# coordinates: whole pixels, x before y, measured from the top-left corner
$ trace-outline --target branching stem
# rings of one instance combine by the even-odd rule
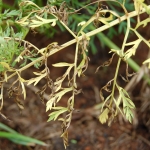
[[[114,96],[115,88],[117,82],[117,78],[120,65],[121,61],[121,58],[119,57],[116,69],[114,78],[113,83],[113,85],[111,95],[111,99],[109,105],[111,108],[112,106]]]
[[[111,98],[109,106],[111,107],[112,105],[113,99],[114,97],[115,87],[117,83],[117,78],[120,65],[121,62],[121,58],[119,57],[117,65],[114,79],[113,84],[112,93],[111,94]],[[128,35],[129,37],[130,25],[130,19],[128,16],[127,21],[127,28],[124,40],[122,46],[121,50],[122,54],[124,53],[125,45],[127,41]]]
[[[88,37],[90,37],[109,28],[127,19],[127,16],[125,15],[121,17],[120,18],[113,21],[108,24],[110,25],[105,25],[92,31],[85,34]],[[77,42],[77,41],[78,40],[74,39],[70,41],[65,43],[66,44],[61,45],[60,48],[57,49],[53,49],[49,55],[47,56],[50,56],[65,48],[66,47],[67,47]],[[42,56],[40,57],[34,61],[23,67],[18,70],[18,71],[22,71],[32,66],[37,62],[43,60],[45,56]],[[134,11],[130,13],[128,13],[128,17],[130,17],[130,18],[138,15],[139,14],[135,11]],[[17,73],[14,73],[9,76],[8,75],[8,79],[9,79],[15,75]],[[144,9],[139,13],[141,14],[147,11],[145,10],[147,9]],[[79,36],[78,39],[79,42],[82,38],[82,36]],[[148,7],[150,10],[150,5]]]

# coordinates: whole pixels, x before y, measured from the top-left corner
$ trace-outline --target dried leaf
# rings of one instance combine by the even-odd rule
[[[132,72],[134,73],[130,74],[128,72],[128,63],[126,63],[126,78],[121,75],[120,75],[122,79],[126,82],[129,82],[129,78],[127,77],[131,77],[137,73]]]
[[[16,102],[18,107],[19,107],[20,110],[23,110],[24,109],[24,105],[22,104],[20,99],[17,97],[16,96],[15,102]]]
[[[111,82],[115,79],[113,79],[111,80],[104,86],[100,89],[100,97],[103,102],[104,100],[103,94],[102,90],[104,90],[108,92],[111,92],[111,90],[107,88],[111,86]]]
[[[100,93],[100,97],[103,102],[105,100],[103,94],[102,89],[101,87]]]
[[[127,79],[121,75],[119,76],[121,77],[123,81],[128,82],[129,82],[128,77]]]
[[[112,123],[115,117],[115,116],[112,112],[111,115],[108,119],[108,126],[111,126]]]
[[[103,67],[109,66],[112,62],[113,58],[115,54],[116,53],[114,53],[111,58],[107,61],[106,61],[100,66],[96,69],[95,73],[97,73],[100,68]]]
[[[12,121],[10,119],[0,112],[0,116],[4,119],[8,121]]]
[[[77,68],[77,73],[79,78],[84,72],[85,72],[88,66],[88,58],[85,52],[84,51],[82,61],[80,63]]]
[[[24,99],[26,99],[26,92],[25,88],[24,83],[27,82],[26,80],[22,78],[18,72],[17,71],[19,81],[21,85],[22,89],[22,94],[24,95]]]
[[[68,131],[66,129],[61,136],[63,139],[63,141],[65,149],[66,149],[67,146],[69,146],[68,141]]]

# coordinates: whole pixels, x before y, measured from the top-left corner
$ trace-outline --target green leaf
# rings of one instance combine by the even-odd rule
[[[37,144],[41,145],[46,146],[47,144],[39,140],[26,136],[20,134],[14,130],[2,123],[0,123],[0,129],[7,131],[9,132],[6,132],[0,131],[0,138],[6,138],[13,142],[17,144],[23,145],[30,146]]]
[[[124,107],[123,110],[125,114],[127,120],[131,123],[132,123],[132,121],[133,117],[134,117],[132,112],[130,108],[128,107]]]
[[[131,123],[134,116],[133,117],[132,109],[136,108],[135,107],[134,103],[133,103],[128,94],[124,89],[120,88],[119,87],[119,92],[121,97],[123,101],[123,111],[125,115],[127,120]]]
[[[2,123],[0,123],[0,129],[2,129],[11,133],[17,133],[17,132],[9,127]]]
[[[46,146],[47,144],[39,140],[26,136],[22,135],[18,133],[12,133],[4,132],[0,131],[0,137],[2,138],[6,138],[12,141],[13,142],[17,143],[17,144],[29,146],[34,146],[36,144]]]
[[[50,113],[49,117],[50,116],[48,120],[49,121],[54,120],[55,121],[58,117],[58,116],[67,111],[68,111],[68,108],[63,107],[59,108],[61,107],[57,108],[59,109],[61,110],[55,111],[51,113]],[[54,108],[56,109],[57,107]]]

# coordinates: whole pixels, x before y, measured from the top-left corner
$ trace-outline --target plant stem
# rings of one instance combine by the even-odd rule
[[[113,85],[111,95],[111,99],[109,105],[111,108],[112,104],[115,90],[115,88],[117,80],[118,73],[121,61],[121,58],[119,57],[116,69],[114,78],[113,83]]]
[[[125,36],[121,50],[123,55],[124,52],[126,42],[127,44],[127,39],[129,35],[130,27],[130,18],[128,16],[127,21],[127,28]]]
[[[1,87],[0,99],[1,101],[0,108],[0,112],[2,110],[3,106],[3,93],[4,95],[3,90],[3,84],[2,82]]]
[[[120,18],[113,21],[108,24],[110,25],[105,25],[92,31],[85,34],[88,37],[92,36],[109,28],[127,19],[127,16],[125,15],[121,17]],[[72,40],[61,45],[60,48],[56,49],[56,48],[51,51],[48,56],[50,56],[65,48],[66,47],[67,47],[77,42],[77,40],[75,39]],[[23,67],[18,70],[18,71],[22,71],[30,67],[36,63],[37,62],[42,60],[42,58],[43,60],[45,56],[41,56],[41,57],[37,59],[33,62],[29,63],[28,65]],[[128,13],[128,17],[133,17],[138,15],[136,11],[132,11],[134,12]],[[9,79],[15,75],[17,73],[14,73],[9,76],[8,77],[7,79]],[[147,9],[144,9],[139,13],[141,14],[147,11],[145,10]],[[79,36],[78,39],[79,40],[83,39],[82,38],[82,36]],[[150,10],[150,5],[148,7]],[[45,48],[46,50],[46,47]]]
[[[66,26],[60,19],[60,23],[71,33],[69,34],[72,34],[74,38],[78,38],[77,37],[72,31],[73,30],[69,30],[71,29],[67,27],[69,26]]]
[[[79,42],[77,42],[76,45],[75,55],[74,64],[74,69],[73,82],[74,87],[77,88],[76,81],[76,77],[77,67],[78,53],[79,46]]]
[[[121,58],[119,57],[117,65],[114,79],[113,84],[112,93],[111,94],[111,98],[109,106],[111,107],[112,105],[114,96],[115,88],[117,82],[117,78],[120,65],[121,61]],[[130,19],[128,16],[127,21],[127,28],[124,40],[122,46],[121,50],[122,54],[123,57],[125,47],[125,43],[126,44],[130,29]]]

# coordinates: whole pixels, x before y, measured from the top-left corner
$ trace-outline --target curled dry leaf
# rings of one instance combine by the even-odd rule
[[[135,75],[137,73],[132,72],[134,73],[130,74],[128,72],[128,64],[126,62],[126,78],[121,75],[120,75],[122,79],[126,82],[129,82],[129,77],[131,77]]]
[[[101,67],[105,67],[110,65],[112,62],[113,58],[115,54],[116,53],[114,53],[111,58],[107,61],[106,61],[100,66],[96,69],[95,73],[97,73]]]
[[[23,104],[18,96],[16,96],[15,101],[20,110],[23,110],[24,109],[24,105]]]
[[[105,86],[103,86],[100,90],[100,97],[103,102],[105,99],[103,95],[102,89],[103,90],[105,90],[107,92],[111,92],[111,91],[108,87],[112,86],[111,85],[111,82],[115,79],[110,80]]]
[[[11,121],[10,119],[0,112],[0,115],[4,120]]]

